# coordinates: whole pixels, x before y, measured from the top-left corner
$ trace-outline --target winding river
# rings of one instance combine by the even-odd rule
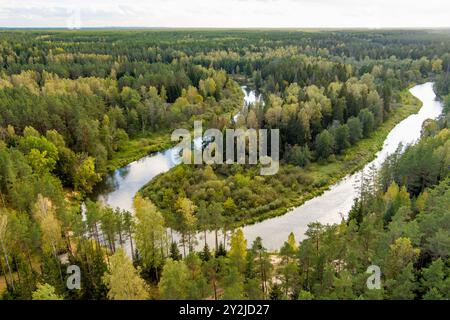
[[[107,176],[99,188],[98,198],[106,204],[114,208],[118,207],[125,210],[133,211],[133,199],[137,192],[146,184],[156,176],[169,170],[181,162],[180,155],[180,148],[174,147],[157,153],[146,156],[125,166],[114,171]],[[244,94],[244,104],[243,109],[247,108],[248,105],[256,102],[259,98],[256,96],[254,91],[248,90],[246,86],[241,87]],[[233,122],[237,121],[242,111],[233,116]],[[193,141],[198,148],[202,143],[198,139]]]
[[[303,239],[308,224],[315,221],[327,224],[337,223],[348,213],[357,194],[356,184],[361,175],[361,171],[346,177],[332,186],[321,195],[306,202],[302,205],[292,209],[284,215],[266,220],[243,228],[249,245],[257,236],[261,237],[266,248],[270,250],[278,250],[286,240],[290,232],[294,232],[297,240]],[[100,194],[99,199],[111,206],[132,211],[132,201],[137,191],[157,175],[167,171],[179,163],[179,149],[175,147],[143,158],[115,171],[105,179],[106,191]],[[382,150],[378,152],[374,160],[361,170],[366,170],[373,165],[378,168],[387,156],[395,151],[400,143],[404,145],[413,143],[419,140],[422,124],[425,120],[438,118],[442,111],[442,105],[436,99],[432,83],[428,82],[411,88],[409,92],[422,101],[423,105],[419,112],[408,117],[396,125],[386,138]],[[246,98],[244,108],[258,99],[254,92],[243,89]],[[207,237],[208,244],[213,245],[213,236],[211,232]],[[236,122],[239,113],[233,118]]]

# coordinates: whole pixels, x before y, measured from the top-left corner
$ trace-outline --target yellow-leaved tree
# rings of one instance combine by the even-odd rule
[[[110,258],[110,264],[109,271],[106,272],[103,277],[103,281],[109,290],[107,295],[110,300],[144,300],[149,298],[149,294],[144,280],[139,276],[139,272],[134,267],[130,259],[122,248],[119,248]]]

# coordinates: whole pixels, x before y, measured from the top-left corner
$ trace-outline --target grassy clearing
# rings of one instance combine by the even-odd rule
[[[107,173],[115,170],[150,154],[158,152],[174,146],[176,143],[171,140],[171,134],[174,129],[168,129],[152,133],[146,133],[130,140],[120,147],[118,151],[114,153],[112,159],[108,160],[106,167]],[[202,120],[201,116],[197,119],[179,124],[179,128],[184,128],[191,130],[191,134],[193,134],[192,129],[194,120]],[[239,111],[241,107],[240,103],[239,106],[233,109],[231,112],[225,113],[225,116],[231,117]]]
[[[152,133],[142,137],[135,138],[130,140],[120,148],[120,150],[115,153],[112,159],[108,161],[108,163],[106,167],[108,172],[109,172],[124,166],[145,156],[156,152],[161,151],[173,145],[173,143],[170,138],[169,130],[165,132]]]

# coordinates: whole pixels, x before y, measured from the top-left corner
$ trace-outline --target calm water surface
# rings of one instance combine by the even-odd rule
[[[361,175],[361,171],[342,179],[321,195],[310,200],[298,207],[294,208],[284,215],[242,228],[249,244],[258,236],[262,238],[265,246],[270,250],[275,250],[280,248],[286,240],[290,232],[294,232],[297,240],[303,239],[308,224],[315,221],[327,224],[337,223],[341,221],[341,217],[347,215],[357,194],[356,183]],[[113,172],[105,181],[107,191],[100,194],[99,199],[111,206],[132,211],[132,202],[137,191],[157,175],[166,172],[180,163],[179,148],[175,147],[143,158]],[[410,88],[411,93],[422,101],[423,105],[418,113],[410,116],[395,126],[386,139],[382,149],[371,163],[367,164],[363,170],[367,170],[371,166],[379,167],[389,154],[393,153],[401,142],[404,145],[416,142],[420,136],[422,123],[427,119],[435,119],[442,113],[442,105],[436,99],[431,82]],[[253,91],[247,91],[245,87],[241,87],[245,94],[245,103],[243,109],[249,104],[253,103],[259,99]],[[206,236],[209,243],[213,247],[213,234],[211,233]],[[241,113],[237,113],[233,118],[235,123]],[[204,242],[199,240],[200,245]]]

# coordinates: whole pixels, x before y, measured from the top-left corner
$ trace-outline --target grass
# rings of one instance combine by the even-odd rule
[[[150,133],[144,136],[131,139],[126,143],[120,147],[118,151],[114,153],[113,158],[108,161],[106,168],[108,172],[113,171],[150,154],[161,151],[174,145],[170,138],[170,131],[162,131],[155,133]]]
[[[113,154],[112,159],[108,160],[106,167],[106,171],[109,172],[113,171],[130,163],[148,155],[154,153],[161,151],[176,145],[176,142],[171,141],[171,135],[174,128],[169,128],[156,132],[148,132],[130,140],[121,146],[119,150]],[[193,134],[192,125],[193,127],[193,121],[187,121],[178,125],[179,128],[187,128]],[[231,116],[237,113],[241,108],[241,103],[237,107],[230,112],[226,113],[225,115]],[[202,120],[201,117],[197,119],[192,120]]]

